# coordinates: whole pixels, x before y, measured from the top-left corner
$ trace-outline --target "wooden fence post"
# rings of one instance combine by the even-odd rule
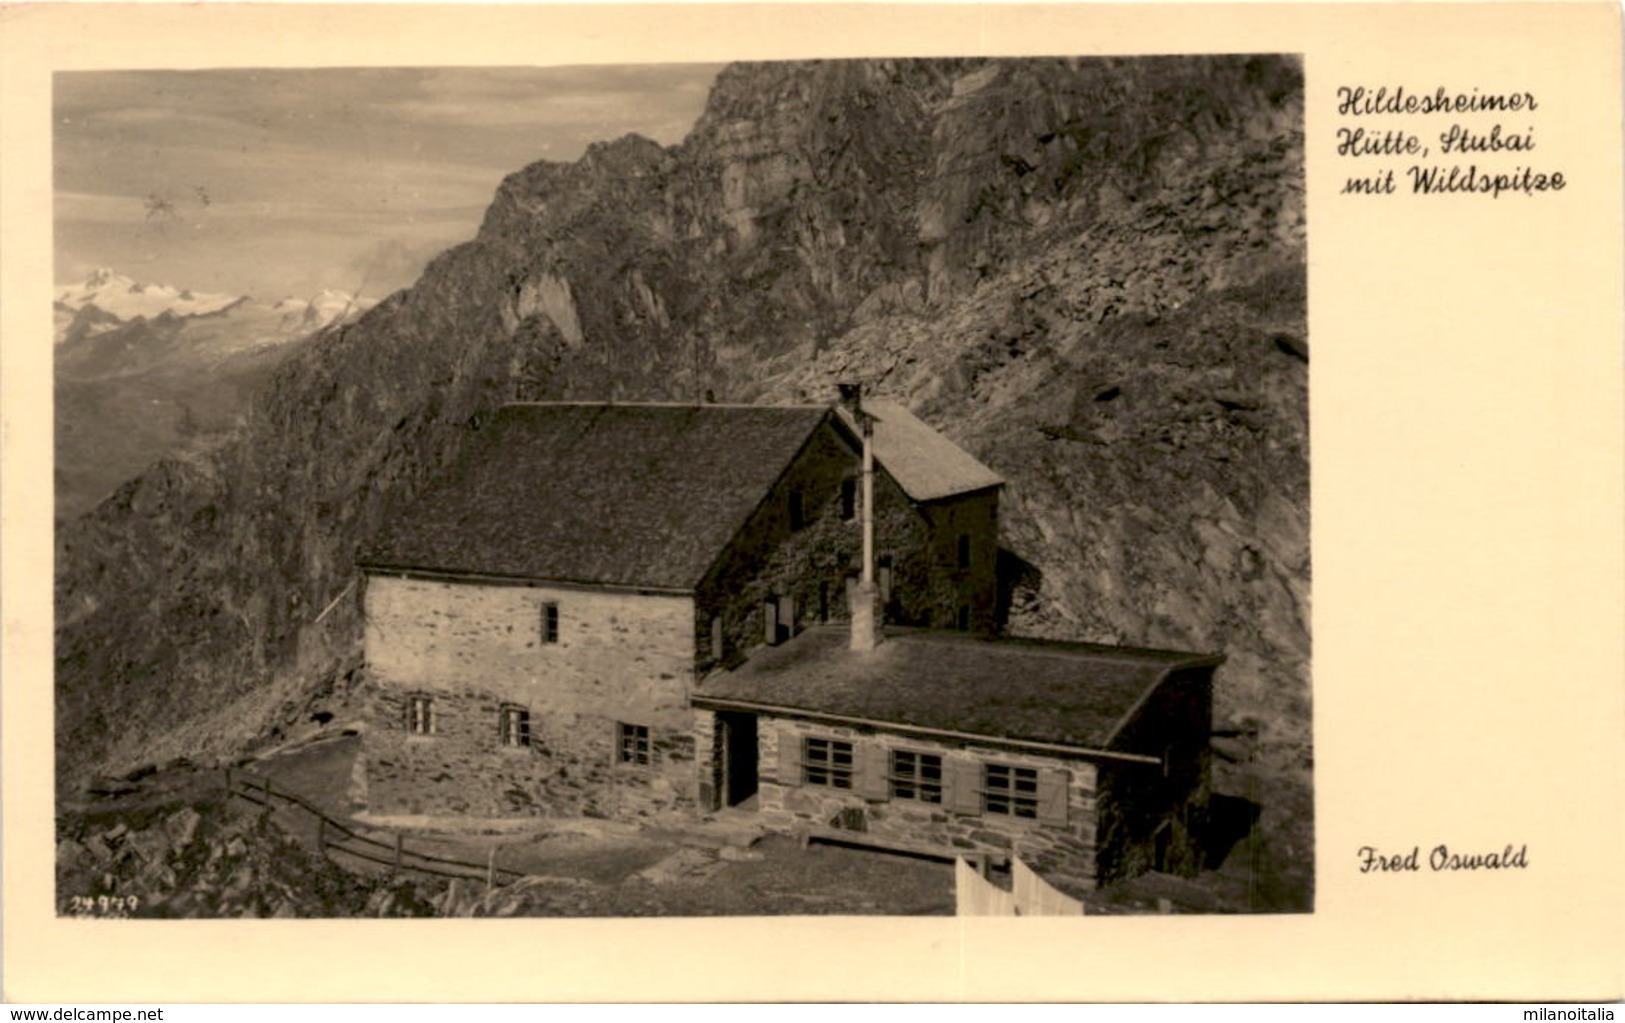
[[[394,870],[398,872],[401,867],[402,858],[403,836],[401,832],[396,832],[394,846],[394,860],[393,862]]]

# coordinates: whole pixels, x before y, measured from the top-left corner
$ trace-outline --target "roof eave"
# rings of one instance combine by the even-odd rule
[[[1174,673],[1195,668],[1216,668],[1222,665],[1227,659],[1225,654],[1195,655],[1169,665],[1148,685],[1118,720],[1106,737],[1104,745],[1111,747],[1119,738],[1122,732],[1156,692]]]
[[[979,494],[985,491],[998,491],[1007,485],[1007,481],[1000,478],[994,482],[927,495],[911,493],[899,481],[899,485],[910,498],[921,505]]]
[[[851,725],[924,738],[974,743],[1025,752],[1039,752],[1081,759],[1105,759],[1144,764],[1162,764],[1159,758],[1090,746],[937,728],[811,709],[769,704],[735,698],[694,693],[690,701],[693,706],[703,709],[744,711],[811,720],[841,725]]]
[[[479,585],[534,586],[554,586],[559,588],[602,590],[676,596],[693,596],[696,588],[655,584],[598,581],[514,574],[492,573],[388,563],[371,559],[356,561],[356,568],[364,574],[381,575],[394,575],[418,579]]]

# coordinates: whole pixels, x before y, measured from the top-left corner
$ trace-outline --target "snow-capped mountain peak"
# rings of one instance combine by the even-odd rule
[[[200,293],[163,284],[138,282],[109,268],[97,268],[81,283],[58,288],[56,303],[64,312],[75,313],[90,305],[123,321],[144,317],[151,319],[168,312],[178,317],[209,315],[221,312],[245,300],[247,296]]]
[[[80,283],[56,288],[56,343],[99,335],[144,318],[149,324],[188,322],[200,328],[204,322],[220,322],[235,349],[281,343],[355,317],[374,304],[337,289],[324,289],[307,299],[288,297],[272,304],[253,300],[250,296],[207,293],[160,283],[140,282],[106,267],[94,270]]]

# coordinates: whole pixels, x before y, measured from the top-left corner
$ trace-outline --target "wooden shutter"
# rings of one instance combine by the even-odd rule
[[[799,733],[789,728],[780,728],[778,738],[779,742],[777,779],[781,785],[797,786],[802,784],[801,759],[801,737]]]
[[[874,742],[865,744],[855,744],[856,774],[855,787],[859,795],[868,800],[885,800],[889,798],[888,778],[890,765],[890,749],[882,743]]]
[[[785,640],[791,638],[795,633],[795,614],[794,599],[792,595],[786,594],[778,598],[778,610],[777,617],[780,637]]]
[[[948,788],[945,794],[945,804],[956,813],[980,815],[982,811],[983,766],[979,760],[949,760],[944,763],[945,782]]]
[[[1067,821],[1069,776],[1066,770],[1039,770],[1037,786],[1037,818],[1044,823],[1064,825]]]

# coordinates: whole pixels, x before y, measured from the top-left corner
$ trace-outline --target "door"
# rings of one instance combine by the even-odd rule
[[[724,750],[724,763],[723,802],[725,806],[736,806],[756,795],[758,786],[758,741],[757,716],[748,713],[718,712],[718,723]]]

